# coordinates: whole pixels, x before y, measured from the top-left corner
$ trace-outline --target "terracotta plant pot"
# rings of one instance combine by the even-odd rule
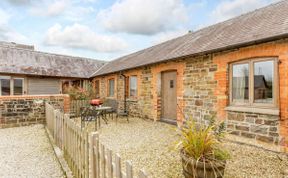
[[[205,163],[198,161],[196,164],[196,161],[188,157],[187,156],[184,152],[185,151],[181,151],[180,153],[182,161],[183,173],[184,177],[187,178],[222,178],[224,175],[226,161],[219,161],[219,164],[215,165],[212,166],[210,163]]]

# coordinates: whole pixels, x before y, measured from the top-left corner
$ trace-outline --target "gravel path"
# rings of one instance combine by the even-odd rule
[[[0,129],[0,177],[11,178],[25,177],[34,178],[50,178],[48,177],[55,178],[64,177],[63,173],[50,145],[49,141],[44,129],[43,125],[33,125],[35,126],[20,127],[14,128]]]
[[[164,123],[156,122],[134,118],[131,118],[129,123],[125,120],[119,120],[117,124],[109,120],[109,125],[102,124],[100,131],[100,138],[103,143],[115,152],[120,153],[122,160],[130,160],[136,169],[144,168],[148,172],[151,177],[160,178],[173,178],[182,177],[182,166],[180,161],[178,151],[173,150],[174,144],[178,137],[175,132],[175,127]],[[240,178],[247,177],[260,178],[264,177],[275,178],[283,178],[283,171],[288,168],[288,159],[287,155],[279,154],[253,147],[229,142],[225,142],[225,147],[231,151],[232,159],[227,162],[225,173],[225,178]],[[91,122],[90,128],[92,131],[93,125]]]

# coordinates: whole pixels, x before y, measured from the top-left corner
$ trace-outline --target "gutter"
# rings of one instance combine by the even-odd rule
[[[127,113],[127,106],[126,108],[127,104],[126,91],[127,86],[126,88],[127,83],[126,82],[127,77],[128,76],[124,75],[121,71],[120,74],[123,78],[124,76],[124,113]]]

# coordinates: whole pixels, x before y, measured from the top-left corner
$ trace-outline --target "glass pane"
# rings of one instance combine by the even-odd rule
[[[23,93],[23,79],[14,79],[14,95],[22,95]]]
[[[232,84],[232,98],[233,102],[239,102],[244,103],[249,102],[249,64],[236,64],[238,65],[233,65]]]
[[[137,96],[137,77],[135,76],[131,76],[130,79],[130,86],[129,84],[130,88],[130,96],[135,96],[133,97]]]
[[[11,92],[10,85],[10,77],[2,77],[0,78],[1,82],[1,95],[4,96],[10,95],[10,90]]]
[[[257,103],[272,103],[273,101],[273,92],[274,72],[274,62],[272,61],[264,61],[262,62],[255,62],[254,65],[254,102]]]
[[[114,96],[114,80],[109,80],[109,96]]]

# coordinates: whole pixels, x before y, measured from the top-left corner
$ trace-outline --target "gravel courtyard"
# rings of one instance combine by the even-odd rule
[[[35,125],[33,126],[21,127],[2,129],[0,129],[0,177],[11,178],[25,177],[34,178],[41,178],[39,177],[48,178],[48,177],[55,178],[64,177],[62,171],[47,137],[43,125]]]
[[[174,144],[178,137],[175,131],[175,126],[168,125],[168,124],[135,118],[131,118],[129,124],[125,119],[119,120],[117,124],[113,121],[109,120],[109,125],[102,124],[100,131],[100,140],[109,148],[119,153],[122,159],[127,160],[131,160],[136,169],[143,168],[148,172],[151,177],[158,178],[173,178],[182,177],[182,170],[178,152],[174,150]],[[231,151],[232,159],[227,162],[225,177],[230,178],[256,177],[283,178],[284,174],[284,170],[288,168],[288,159],[287,155],[279,154],[264,150],[259,148],[228,142],[224,145]],[[88,127],[92,130],[93,124]]]

